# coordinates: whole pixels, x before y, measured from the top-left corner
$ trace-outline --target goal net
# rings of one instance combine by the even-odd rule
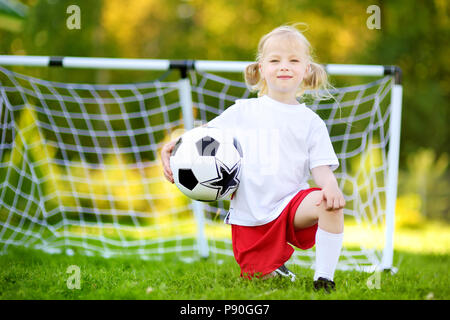
[[[162,79],[140,83],[107,85],[62,83],[39,79],[0,68],[0,252],[5,253],[9,246],[26,246],[52,253],[57,253],[111,256],[136,255],[144,259],[161,259],[164,255],[173,254],[186,261],[209,255],[220,262],[221,256],[233,256],[230,226],[222,223],[229,205],[229,201],[207,202],[194,202],[184,196],[176,187],[165,180],[160,160],[160,151],[163,145],[194,126],[199,126],[214,118],[238,99],[252,97],[243,82],[215,74],[191,70],[183,81],[166,81]],[[394,81],[391,75],[368,83],[338,88],[332,91],[335,99],[327,101],[309,101],[308,106],[320,115],[327,125],[340,165],[335,174],[346,198],[344,247],[338,266],[341,270],[352,269],[370,271],[380,265],[385,247],[388,167],[388,155],[390,139],[391,94]],[[297,250],[289,262],[313,268],[315,252],[311,250]],[[188,90],[191,110],[186,110],[186,90]]]

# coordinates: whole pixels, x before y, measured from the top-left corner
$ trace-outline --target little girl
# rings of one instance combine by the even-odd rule
[[[316,245],[315,272],[313,281],[314,289],[335,290],[334,274],[342,246],[344,221],[343,212],[345,201],[333,172],[339,165],[325,124],[321,118],[297,99],[308,89],[312,90],[329,87],[326,71],[312,60],[309,42],[299,30],[291,26],[281,26],[262,37],[259,43],[256,62],[246,67],[245,74],[246,83],[253,90],[258,92],[258,98],[241,99],[206,125],[228,130],[234,129],[243,151],[242,171],[239,187],[231,199],[230,206],[225,222],[231,224],[234,256],[241,269],[241,276],[266,278],[276,276],[286,276],[295,281],[295,275],[285,267],[285,263],[294,252],[293,246],[306,250]],[[273,142],[268,149],[262,146],[258,150],[269,150],[266,155],[259,153],[259,161],[253,161],[248,157],[255,154],[254,147],[242,129],[260,134],[268,132],[277,139],[262,139]],[[176,141],[172,141],[164,146],[161,153],[165,177],[173,184],[173,178],[168,159]],[[318,188],[310,188],[307,182],[311,173]],[[268,161],[273,165],[268,169]]]

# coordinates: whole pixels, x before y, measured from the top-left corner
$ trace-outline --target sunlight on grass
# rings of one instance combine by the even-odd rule
[[[429,222],[418,228],[396,228],[394,235],[394,249],[404,251],[415,253],[435,253],[450,254],[450,225],[443,223],[433,222]],[[358,246],[375,247],[382,250],[385,236],[384,229],[380,228],[366,229],[356,225],[346,225],[344,235],[344,246]]]
[[[143,226],[116,226],[112,224],[105,224],[97,226],[69,226],[64,228],[67,236],[73,235],[78,236],[98,236],[103,235],[115,239],[122,237],[132,240],[151,239],[159,239],[170,238],[178,236],[187,237],[195,237],[198,233],[197,223],[194,218],[186,218],[173,220],[168,219],[165,221],[161,220],[157,225]],[[207,238],[222,239],[231,239],[231,235],[230,226],[220,223],[207,223],[205,226],[205,234]]]
[[[435,222],[430,222],[425,224],[423,228],[419,229],[406,229],[396,230],[394,237],[394,248],[400,250],[421,253],[437,253],[450,254],[450,227],[448,224]]]

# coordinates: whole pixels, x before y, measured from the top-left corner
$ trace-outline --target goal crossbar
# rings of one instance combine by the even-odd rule
[[[10,55],[0,55],[0,65],[5,66],[59,67],[70,68],[99,69],[122,70],[149,70],[162,71],[172,69],[188,70],[192,69],[205,72],[241,72],[253,61],[225,61],[203,60],[179,60],[157,59],[137,59],[115,58],[92,58],[88,57],[32,56]],[[328,74],[333,75],[355,75],[379,77],[385,75],[395,75],[397,84],[401,84],[401,70],[398,66],[393,66],[349,64],[324,64],[325,68]]]

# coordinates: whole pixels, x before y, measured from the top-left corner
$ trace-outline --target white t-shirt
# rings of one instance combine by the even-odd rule
[[[234,197],[230,202],[230,209],[225,219],[225,223],[247,226],[253,226],[266,224],[277,218],[292,198],[301,190],[309,188],[308,182],[310,175],[310,169],[318,166],[329,165],[333,171],[340,165],[335,153],[324,121],[313,111],[302,104],[296,105],[284,104],[265,95],[261,97],[236,100],[234,104],[208,123],[208,127],[214,127],[224,130],[229,130],[240,142],[243,154],[240,183]]]

